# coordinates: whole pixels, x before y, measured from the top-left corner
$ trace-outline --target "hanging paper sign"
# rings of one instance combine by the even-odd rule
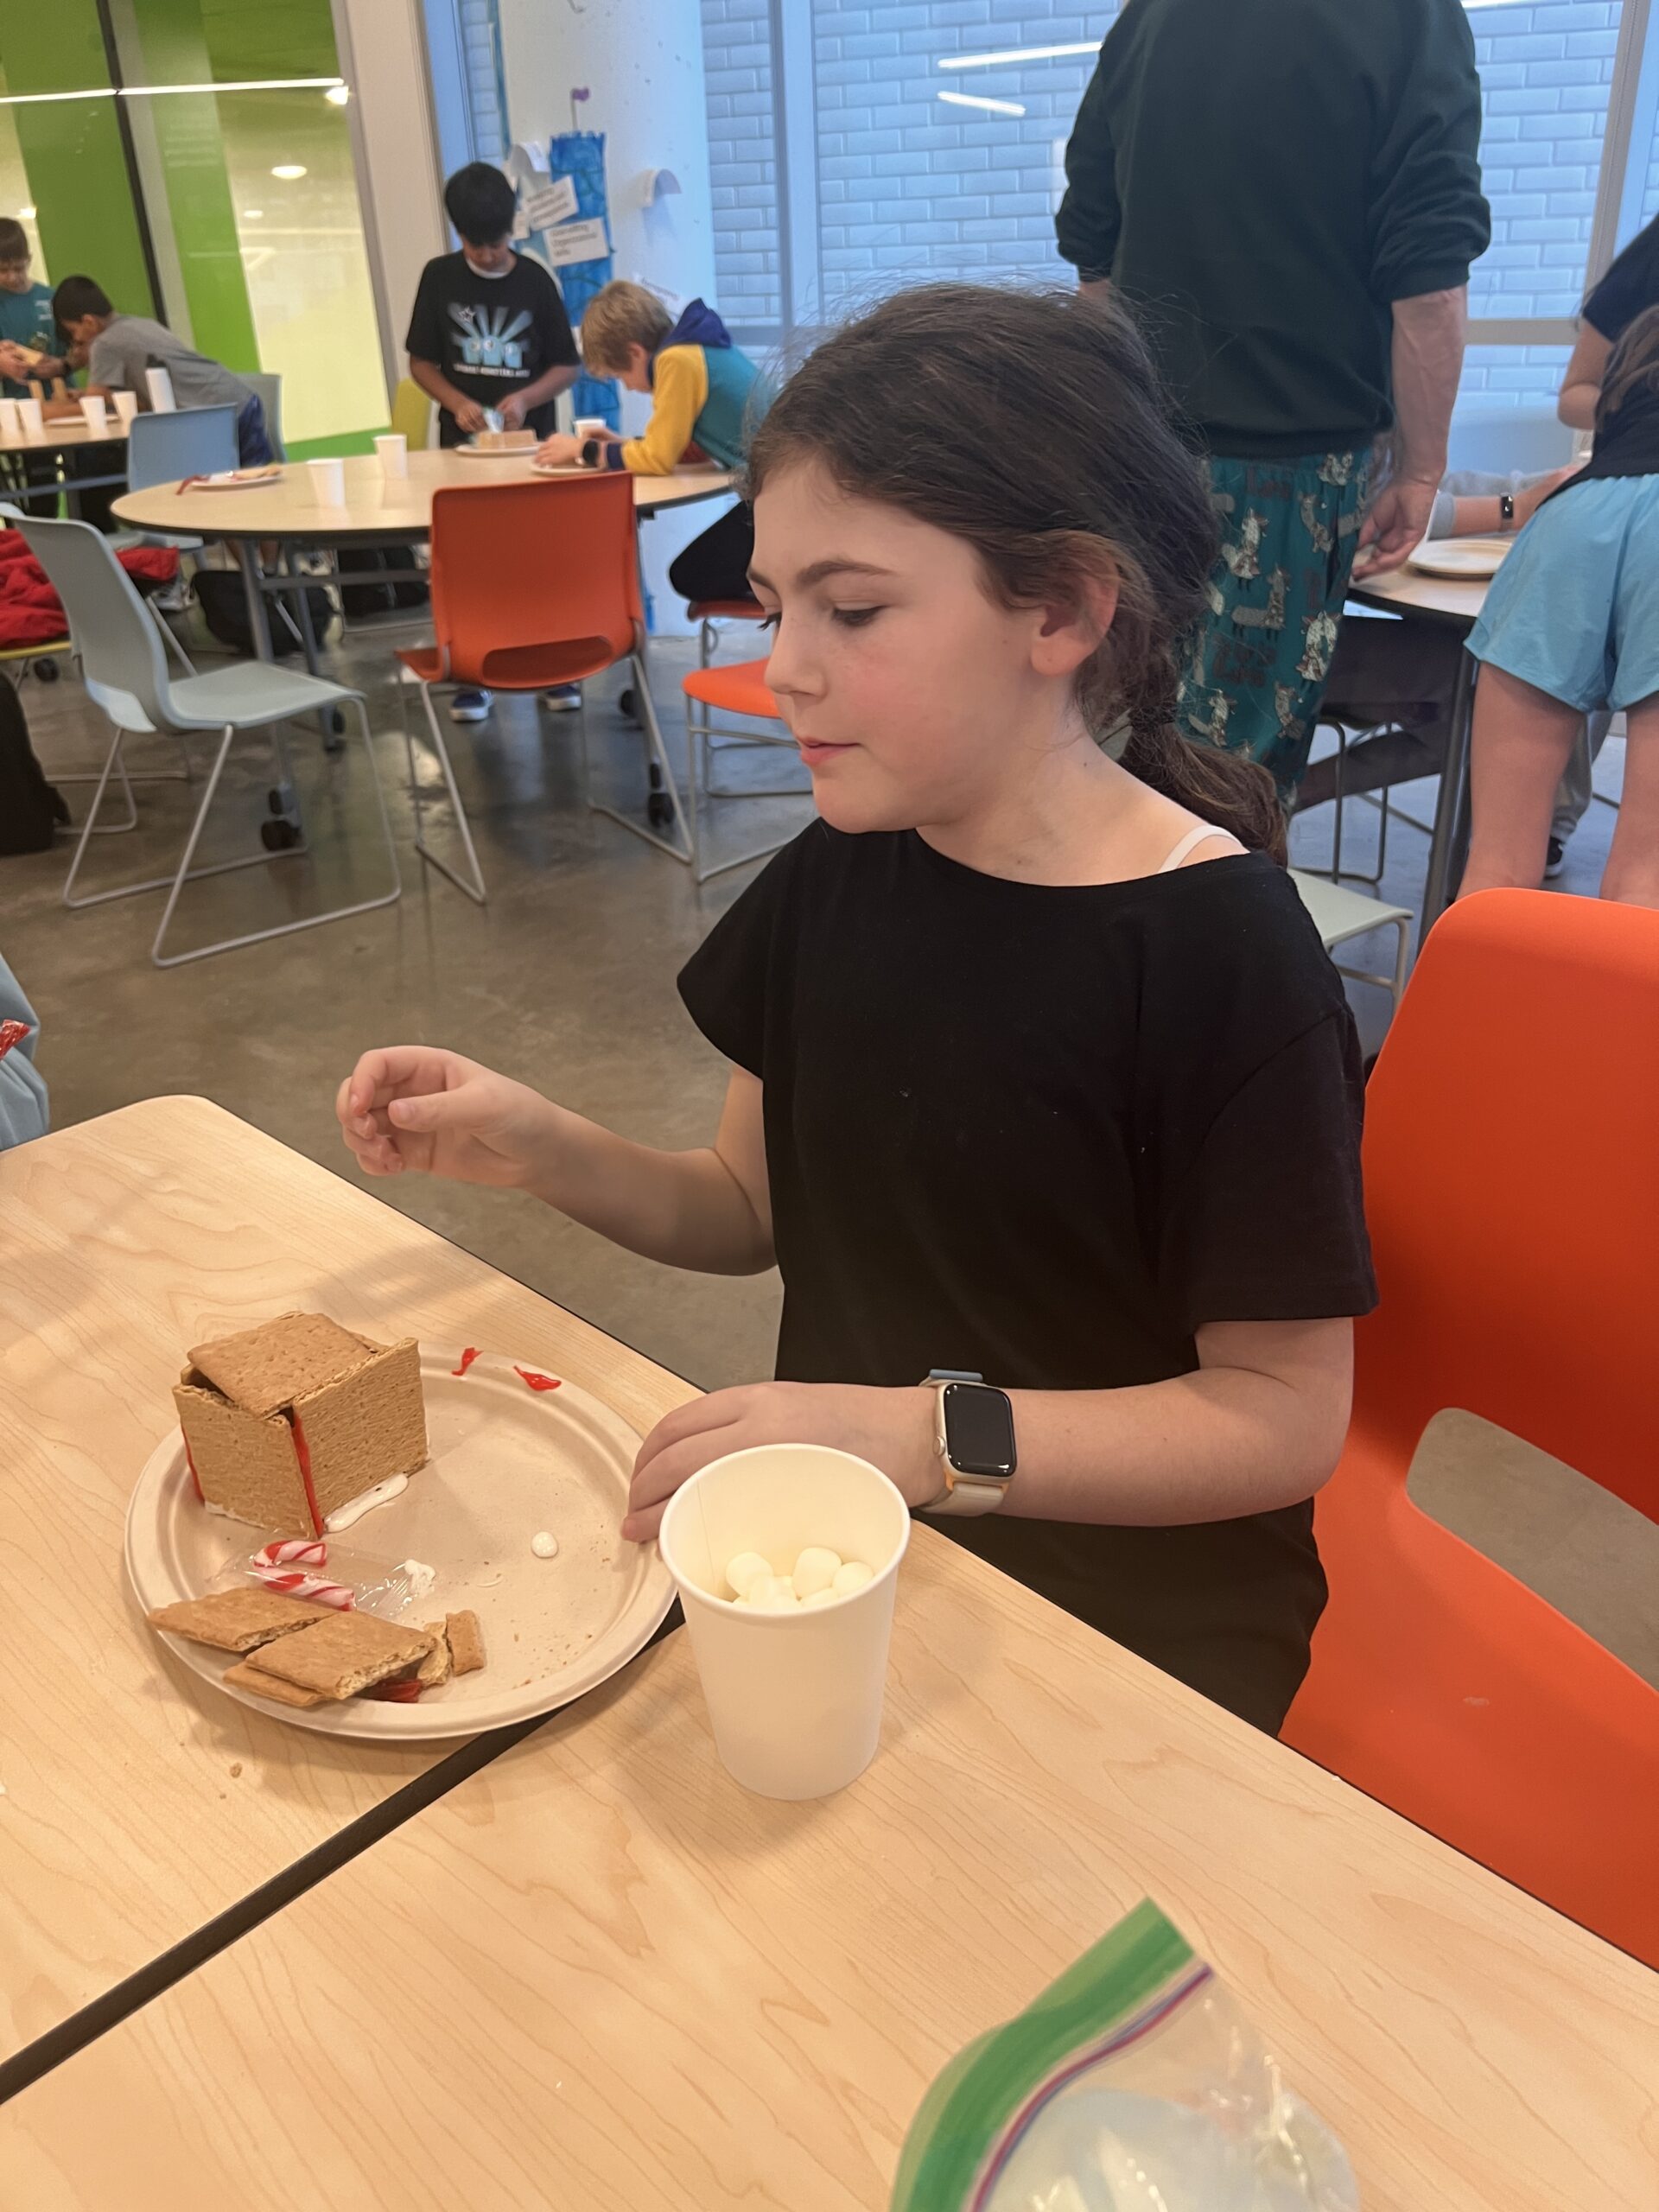
[[[562,175],[547,185],[531,188],[523,203],[523,212],[531,230],[548,230],[579,215],[577,193],[572,178]]]
[[[592,218],[560,224],[544,233],[544,252],[549,262],[556,268],[601,259],[608,256],[610,249],[603,219]]]

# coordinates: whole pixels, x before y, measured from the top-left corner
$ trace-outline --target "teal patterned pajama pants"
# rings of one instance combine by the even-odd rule
[[[1224,532],[1221,554],[1208,586],[1210,614],[1188,638],[1183,661],[1178,722],[1188,737],[1245,752],[1273,774],[1282,798],[1289,802],[1305,770],[1369,494],[1372,456],[1369,450],[1279,460],[1208,460],[1211,499]]]

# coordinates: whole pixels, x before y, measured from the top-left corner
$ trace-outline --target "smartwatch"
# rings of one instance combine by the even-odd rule
[[[583,440],[579,451],[579,460],[582,466],[590,468],[596,468],[602,465],[606,441],[589,435]]]
[[[1515,528],[1516,502],[1513,494],[1506,493],[1499,495],[1500,518],[1502,529],[1506,532]]]
[[[1002,1503],[1017,1466],[1012,1404],[1006,1392],[986,1384],[979,1373],[934,1369],[925,1380],[936,1390],[935,1452],[941,1463],[942,1488],[921,1510],[936,1516],[973,1516],[994,1510]]]

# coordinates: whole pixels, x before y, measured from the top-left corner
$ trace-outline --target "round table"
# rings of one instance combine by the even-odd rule
[[[128,429],[110,408],[105,431],[93,437],[80,414],[55,422],[48,420],[40,438],[0,436],[0,466],[13,460],[44,459],[55,464],[54,478],[30,483],[27,480],[17,488],[17,498],[35,497],[60,489],[69,493],[123,486],[128,481],[124,451]],[[120,448],[103,464],[111,473],[66,474],[62,465],[69,456],[110,448]]]
[[[183,490],[173,481],[129,493],[112,504],[118,519],[138,528],[238,543],[256,647],[262,658],[271,658],[264,599],[270,594],[296,593],[308,664],[317,672],[304,580],[289,573],[267,574],[261,548],[276,543],[279,570],[288,570],[287,548],[343,544],[391,546],[416,544],[429,535],[433,493],[441,488],[536,480],[587,473],[579,468],[537,471],[526,458],[469,459],[454,449],[432,448],[409,453],[407,476],[388,477],[376,454],[351,456],[343,461],[345,499],[340,505],[321,505],[304,462],[288,462],[279,478],[245,488]],[[682,468],[667,476],[636,475],[632,480],[639,516],[729,493],[734,481],[732,473],[701,466]]]
[[[1420,944],[1452,899],[1454,874],[1460,874],[1469,838],[1468,770],[1477,664],[1466,652],[1461,657],[1449,721],[1446,758],[1441,772],[1431,840],[1420,925]],[[1347,597],[1359,604],[1402,616],[1452,626],[1465,636],[1482,611],[1491,579],[1440,576],[1404,567],[1370,581],[1351,583]]]

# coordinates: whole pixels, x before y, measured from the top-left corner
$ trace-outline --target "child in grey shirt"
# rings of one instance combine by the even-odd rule
[[[88,277],[73,275],[58,284],[52,301],[56,324],[71,343],[86,354],[89,393],[130,391],[148,404],[147,370],[164,368],[171,382],[175,398],[181,408],[228,404],[236,406],[238,457],[243,466],[257,466],[273,460],[261,399],[250,385],[218,362],[190,348],[164,325],[147,318],[117,313],[102,289]]]

